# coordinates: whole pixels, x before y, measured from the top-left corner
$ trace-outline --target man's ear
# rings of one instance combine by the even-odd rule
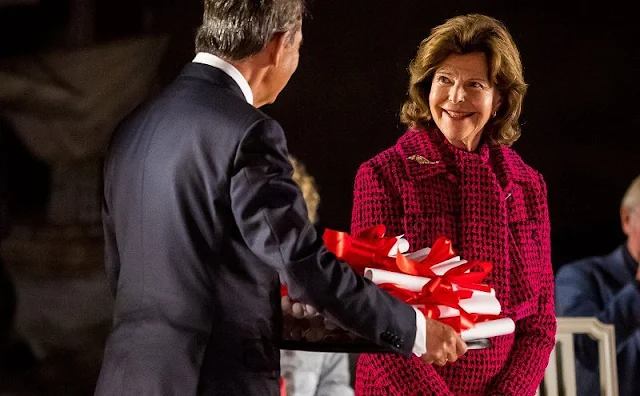
[[[284,32],[278,32],[280,33],[275,33],[267,45],[267,49],[269,62],[271,66],[278,67],[287,44],[288,37],[288,33]]]

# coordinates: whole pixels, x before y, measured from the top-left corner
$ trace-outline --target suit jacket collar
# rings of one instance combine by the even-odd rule
[[[615,280],[620,285],[626,285],[630,280],[635,278],[635,273],[630,265],[626,260],[626,245],[623,243],[607,255],[592,257],[585,259],[577,260],[580,262],[593,262],[600,269],[598,270]]]
[[[606,266],[605,270],[621,284],[626,284],[629,280],[635,278],[638,266],[629,252],[624,242],[616,249],[612,252],[608,254],[603,262]]]
[[[228,90],[239,97],[243,100],[247,100],[246,99],[242,91],[236,82],[227,74],[223,71],[215,67],[201,63],[196,63],[190,62],[182,70],[178,78],[193,78],[202,80]]]
[[[638,270],[639,264],[633,257],[630,252],[625,242],[621,247],[623,259],[627,267],[631,273],[634,278]]]
[[[222,70],[233,79],[240,87],[248,103],[253,105],[253,93],[246,79],[238,69],[234,65],[219,57],[213,54],[205,52],[198,52],[192,61],[195,63],[201,63],[209,65]]]

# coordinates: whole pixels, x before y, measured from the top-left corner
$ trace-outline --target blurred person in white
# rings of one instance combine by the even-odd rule
[[[348,354],[344,353],[316,352],[281,350],[281,373],[284,378],[286,387],[286,396],[353,396],[354,392],[351,386],[349,361]],[[308,173],[304,164],[294,157],[289,155],[294,170],[293,179],[301,188],[308,211],[309,219],[313,224],[317,223],[317,214],[320,198],[315,179]]]
[[[562,266],[556,276],[556,310],[558,316],[581,317],[595,317],[602,322],[615,325],[615,333],[619,391],[620,396],[640,396],[640,306],[640,194],[640,175],[629,186],[622,200],[620,210],[621,224],[626,240],[608,255],[584,258]],[[600,396],[597,342],[585,335],[575,336],[576,372],[578,395]]]

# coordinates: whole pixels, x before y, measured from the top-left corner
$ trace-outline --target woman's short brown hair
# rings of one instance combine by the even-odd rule
[[[488,122],[483,133],[490,142],[509,146],[515,142],[521,135],[519,121],[523,101],[527,86],[524,81],[520,54],[511,35],[503,23],[491,17],[478,14],[469,14],[449,19],[442,24],[432,29],[430,35],[421,42],[416,56],[409,65],[410,79],[408,98],[403,105],[400,116],[402,122],[411,128],[426,128],[432,123],[433,118],[429,108],[428,99],[434,72],[450,54],[464,54],[481,51],[487,57],[490,82],[502,96],[502,103],[495,117]]]

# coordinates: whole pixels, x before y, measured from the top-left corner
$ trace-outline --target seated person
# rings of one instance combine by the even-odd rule
[[[615,325],[615,334],[617,357],[619,396],[640,396],[640,377],[637,372],[640,365],[640,270],[638,264],[640,260],[640,177],[636,177],[624,195],[620,208],[621,224],[627,240],[608,255],[585,258],[562,266],[556,276],[556,310],[558,316],[583,317],[595,317],[602,322]],[[597,342],[584,335],[578,335],[575,342],[577,390],[579,395],[600,396]]]

